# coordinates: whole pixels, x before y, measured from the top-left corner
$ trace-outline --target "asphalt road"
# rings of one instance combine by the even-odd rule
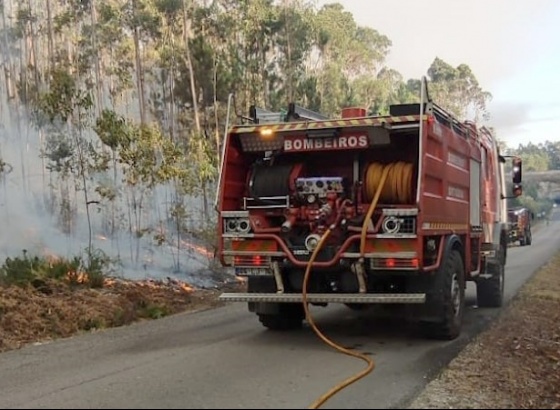
[[[280,334],[264,331],[254,315],[247,312],[244,304],[234,304],[223,308],[191,314],[182,314],[163,319],[26,348],[0,355],[0,408],[272,408],[305,408],[334,385],[365,367],[362,361],[339,353],[322,343],[308,327],[294,333]],[[435,342],[422,339],[400,321],[387,322],[363,313],[359,315],[342,306],[314,309],[317,324],[330,337],[336,341],[372,354],[377,364],[373,373],[339,393],[326,403],[322,408],[401,408],[421,390],[429,379],[500,311],[495,309],[477,309],[474,305],[474,287],[469,285],[469,306],[463,335],[454,342]],[[530,275],[560,249],[560,213],[550,224],[542,227],[534,235],[533,246],[510,248],[506,277],[507,299],[511,298]]]

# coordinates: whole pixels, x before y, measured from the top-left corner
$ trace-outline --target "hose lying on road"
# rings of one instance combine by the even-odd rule
[[[335,386],[309,406],[310,409],[317,409],[338,392],[355,382],[361,379],[373,371],[375,365],[372,359],[361,353],[347,349],[337,344],[326,337],[317,327],[310,313],[307,301],[307,293],[306,291],[312,265],[320,250],[324,243],[331,233],[330,227],[322,236],[317,246],[311,256],[305,273],[303,287],[303,303],[306,315],[306,319],[314,331],[322,341],[336,350],[347,355],[355,357],[364,360],[368,365],[366,369],[353,376],[348,378],[339,384]]]
[[[393,200],[406,203],[411,199],[410,188],[412,176],[412,165],[400,162],[384,165],[373,163],[366,172],[366,195],[371,202],[363,222],[360,241],[360,254],[362,263],[364,258],[368,224],[382,194],[384,200]],[[309,260],[304,274],[302,296],[306,319],[313,330],[321,340],[341,353],[363,360],[367,363],[367,367],[360,372],[346,379],[332,388],[309,406],[310,409],[317,409],[337,393],[357,381],[363,378],[373,371],[375,367],[375,362],[365,354],[351,350],[337,344],[325,336],[317,327],[310,313],[307,301],[307,289],[310,275],[314,261],[336,225],[336,223],[327,229],[320,239]]]

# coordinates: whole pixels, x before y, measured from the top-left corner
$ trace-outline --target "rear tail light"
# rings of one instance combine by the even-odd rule
[[[408,270],[417,269],[420,267],[419,258],[406,259],[386,258],[376,258],[374,259],[370,259],[370,265],[371,269],[404,269]]]
[[[242,255],[244,256],[234,256],[234,266],[250,266],[259,267],[264,266],[269,264],[268,258],[260,255],[246,255],[248,256]]]

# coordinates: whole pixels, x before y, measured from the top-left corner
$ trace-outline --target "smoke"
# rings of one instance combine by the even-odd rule
[[[21,256],[24,250],[30,255],[54,255],[70,258],[79,255],[84,256],[89,243],[89,233],[83,191],[75,188],[72,181],[68,185],[67,196],[72,204],[71,232],[63,232],[61,220],[61,193],[64,186],[54,173],[47,171],[41,155],[41,141],[39,133],[28,123],[15,121],[5,100],[0,102],[0,155],[3,166],[0,176],[0,264],[8,257]],[[213,267],[212,250],[205,247],[203,242],[185,234],[179,237],[168,215],[172,187],[159,187],[145,197],[141,209],[143,217],[136,219],[132,215],[130,200],[119,173],[115,189],[120,192],[115,208],[115,219],[120,224],[112,235],[107,223],[112,205],[107,201],[88,206],[91,214],[93,248],[100,251],[112,261],[111,265],[114,275],[133,280],[171,278],[187,282],[195,287],[212,287],[231,278]],[[199,227],[202,222],[201,199],[192,197],[186,199],[186,207],[189,212],[189,225],[186,229]],[[113,176],[102,174],[88,182],[88,191],[93,201],[100,199],[93,189],[102,181],[112,183]],[[156,233],[165,233],[165,240],[158,243],[153,239]],[[136,222],[140,222],[144,234],[140,238],[136,234]]]

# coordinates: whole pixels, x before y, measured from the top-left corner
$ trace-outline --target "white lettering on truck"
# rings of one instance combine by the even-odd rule
[[[286,137],[284,141],[284,152],[307,151],[334,150],[339,149],[356,149],[367,148],[369,145],[369,140],[367,135],[358,135],[356,136],[344,136],[337,138],[317,138],[295,137]]]

